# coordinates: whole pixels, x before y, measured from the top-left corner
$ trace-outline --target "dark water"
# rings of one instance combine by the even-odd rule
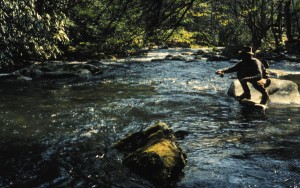
[[[188,155],[188,164],[184,170],[185,175],[174,187],[300,187],[300,106],[296,104],[272,104],[265,114],[242,108],[235,100],[225,95],[232,80],[227,75],[224,79],[214,76],[214,70],[231,65],[227,61],[222,63],[199,61],[187,63],[179,61],[161,61],[151,62],[146,59],[134,59],[141,62],[122,63],[117,69],[111,70],[98,78],[78,82],[64,81],[56,82],[8,83],[2,81],[0,87],[0,137],[0,187],[153,187],[151,183],[131,172],[122,165],[122,155],[111,148],[112,143],[129,133],[143,129],[157,121],[167,122],[175,131],[184,130],[189,132],[188,136],[178,142]],[[160,54],[152,53],[153,59]],[[170,51],[160,51],[160,53],[170,53]]]

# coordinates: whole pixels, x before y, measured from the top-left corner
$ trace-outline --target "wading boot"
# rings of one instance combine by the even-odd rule
[[[263,95],[261,100],[260,103],[261,104],[266,105],[269,99],[269,95],[268,94],[264,94],[266,95]]]
[[[238,100],[248,99],[249,101],[251,99],[251,95],[250,94],[246,94],[244,92],[242,95],[238,96],[237,97]]]

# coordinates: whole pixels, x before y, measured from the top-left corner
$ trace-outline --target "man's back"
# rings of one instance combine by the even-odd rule
[[[257,59],[256,58],[252,58],[247,60],[241,60],[243,61],[239,62],[239,66],[237,68],[237,75],[238,79],[241,79],[247,77],[253,77],[262,78],[263,74],[262,67],[263,66],[261,62]]]

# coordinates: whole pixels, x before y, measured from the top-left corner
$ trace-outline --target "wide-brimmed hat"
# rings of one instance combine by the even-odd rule
[[[243,47],[241,51],[238,52],[240,53],[254,55],[253,50],[252,52],[252,47],[248,46],[244,46],[246,47]]]

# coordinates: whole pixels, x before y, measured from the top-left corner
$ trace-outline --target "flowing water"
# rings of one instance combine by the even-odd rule
[[[174,187],[300,187],[300,104],[273,104],[263,114],[244,108],[226,93],[232,81],[228,75],[221,79],[214,74],[214,70],[233,65],[228,62],[216,62],[196,61],[187,63],[182,61],[149,61],[149,59],[182,52],[182,50],[173,49],[154,52],[145,57],[129,59],[124,62],[117,63],[117,68],[111,69],[102,75],[92,79],[81,80],[76,82],[68,80],[54,81],[11,82],[1,81],[0,90],[1,107],[0,112],[0,161],[0,187],[153,187],[151,183],[135,174],[122,165],[122,155],[110,147],[112,144],[125,135],[145,128],[158,121],[162,121],[170,125],[174,131],[183,130],[189,133],[185,138],[178,141],[183,150],[187,153],[188,163],[184,170],[184,176]],[[293,66],[291,70],[299,71],[297,64],[279,66],[284,68]]]

